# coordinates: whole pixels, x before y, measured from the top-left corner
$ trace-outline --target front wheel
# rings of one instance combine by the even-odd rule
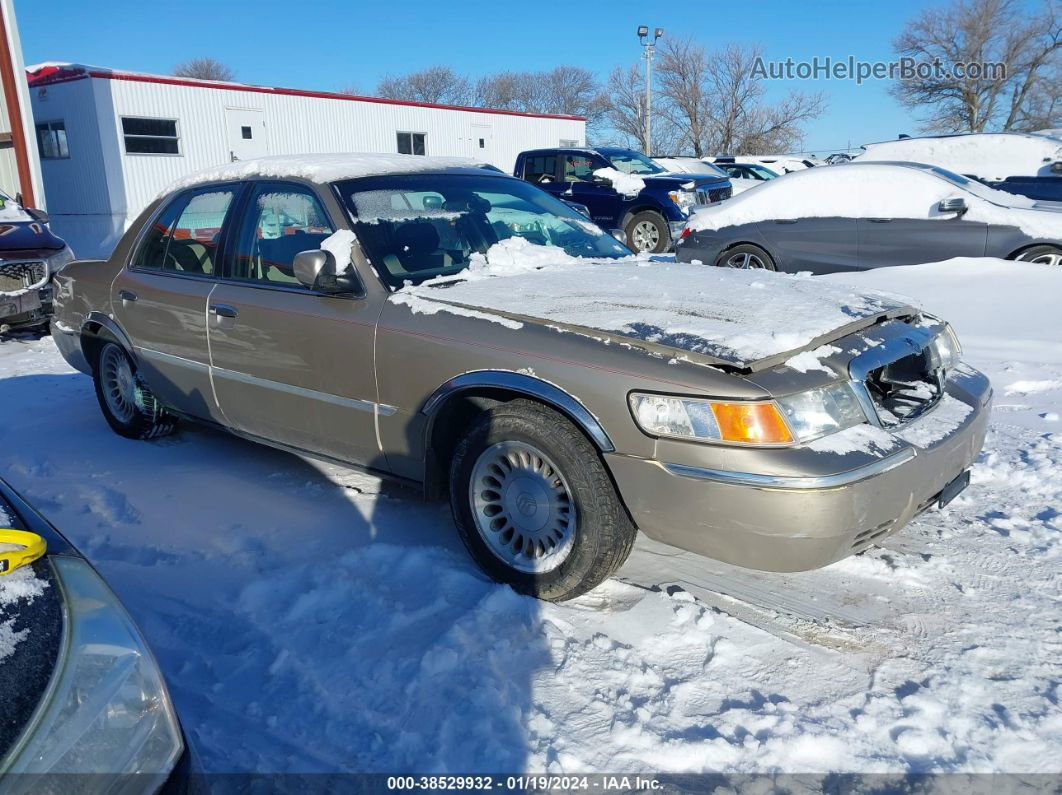
[[[597,452],[582,433],[562,415],[533,401],[517,400],[486,411],[468,429],[456,448],[450,467],[450,504],[460,536],[472,557],[487,574],[523,593],[552,601],[564,601],[586,592],[610,577],[628,557],[637,532],[621,502]]]
[[[749,244],[741,244],[723,252],[716,261],[717,266],[741,269],[760,269],[772,271],[778,270],[773,261],[766,251],[756,246]]]
[[[1039,246],[1034,246],[1021,252],[1016,258],[1017,260],[1052,265],[1062,265],[1062,249],[1049,245],[1041,245]]]
[[[103,414],[110,427],[118,434],[131,439],[150,439],[170,434],[176,427],[176,418],[166,412],[137,373],[134,365],[130,358],[120,346],[112,342],[105,342],[99,349],[93,372],[96,395]]]
[[[637,253],[661,253],[666,251],[671,243],[669,226],[665,219],[657,213],[650,211],[645,211],[637,214],[631,218],[624,229],[628,248]]]

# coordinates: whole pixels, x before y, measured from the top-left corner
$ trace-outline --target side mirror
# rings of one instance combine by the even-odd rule
[[[612,181],[606,177],[600,176],[595,174],[591,176],[590,183],[594,185],[612,187]]]
[[[623,244],[626,245],[627,243],[626,233],[621,229],[610,229],[609,233],[614,239]]]
[[[49,217],[48,213],[42,210],[34,208],[25,208],[26,213],[32,217],[35,220],[41,223],[45,224],[49,223]]]
[[[955,213],[958,215],[962,215],[969,209],[965,199],[960,197],[954,197],[942,200],[938,204],[938,210],[943,213]]]
[[[293,271],[296,278],[301,284],[309,288],[323,293],[336,295],[347,294],[359,295],[362,291],[360,283],[349,267],[345,273],[337,275],[335,257],[329,252],[320,249],[303,251],[296,254],[293,260]]]

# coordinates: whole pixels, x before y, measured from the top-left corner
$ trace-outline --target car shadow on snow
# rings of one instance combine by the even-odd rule
[[[539,603],[492,582],[474,566],[458,540],[448,510],[362,474],[322,464],[200,426],[183,424],[175,436],[151,442],[130,441],[112,433],[99,412],[91,380],[81,375],[44,373],[0,377],[0,399],[12,418],[0,430],[5,455],[0,471],[98,567],[138,621],[162,666],[187,735],[207,770],[261,772],[511,772],[526,769],[529,721],[533,720],[531,677],[554,666],[541,626]]]

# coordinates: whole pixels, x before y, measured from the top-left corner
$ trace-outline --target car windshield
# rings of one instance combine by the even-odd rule
[[[643,175],[665,173],[666,170],[646,156],[632,150],[609,150],[603,153],[617,170],[625,173]]]
[[[749,165],[748,169],[761,178],[765,180],[776,178],[778,174],[764,166],[756,165]]]
[[[538,245],[559,247],[572,256],[592,258],[617,258],[631,255],[629,250],[573,209],[528,182],[500,176],[455,174],[417,174],[367,178],[337,183],[338,191],[351,215],[355,232],[370,262],[387,285],[396,289],[408,281],[416,284],[435,277],[456,274],[468,267],[474,254],[485,254],[494,243],[517,236]]]

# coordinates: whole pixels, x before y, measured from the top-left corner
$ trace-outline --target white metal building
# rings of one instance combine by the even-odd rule
[[[71,64],[46,64],[29,68],[30,91],[48,209],[53,230],[68,241],[81,258],[107,256],[128,225],[149,202],[171,182],[194,171],[221,163],[274,154],[361,152],[400,153],[475,157],[511,173],[518,152],[537,147],[585,145],[585,119],[423,104],[354,96],[130,73]]]

